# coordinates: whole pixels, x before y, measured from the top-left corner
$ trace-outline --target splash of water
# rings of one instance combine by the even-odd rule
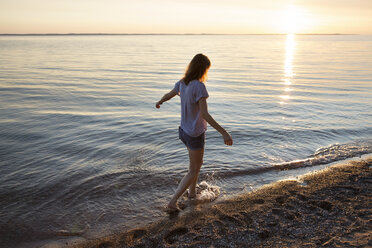
[[[202,181],[201,183],[197,185],[196,190],[197,194],[197,198],[198,202],[211,202],[215,200],[219,196],[220,192],[220,187],[219,187],[215,185],[208,184],[206,181]]]

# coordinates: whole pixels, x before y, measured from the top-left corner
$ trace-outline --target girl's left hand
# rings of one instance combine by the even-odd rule
[[[160,108],[161,103],[159,102],[157,102],[155,106],[157,107],[155,108]]]

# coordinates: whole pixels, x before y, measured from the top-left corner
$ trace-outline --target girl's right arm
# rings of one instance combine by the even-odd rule
[[[165,94],[161,99],[161,100],[156,103],[156,108],[160,108],[160,105],[164,102],[169,100],[178,94],[177,93],[175,90],[171,90],[171,91]]]
[[[207,104],[206,98],[201,98],[199,101],[199,106],[202,117],[204,119],[223,136],[224,142],[225,144],[230,146],[233,144],[233,140],[230,134],[214,120],[214,118],[209,114]]]

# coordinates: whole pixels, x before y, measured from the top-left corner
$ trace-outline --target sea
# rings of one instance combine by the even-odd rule
[[[210,96],[207,101],[210,114],[233,136],[234,144],[230,147],[224,145],[221,135],[209,125],[206,135],[204,163],[201,170],[200,181],[220,188],[220,194],[216,201],[227,199],[277,181],[298,177],[303,174],[324,168],[336,162],[372,153],[372,36],[366,35],[289,35],[0,35],[0,245],[6,247],[35,247],[39,244],[69,237],[94,238],[135,228],[167,217],[163,210],[188,168],[188,151],[178,137],[178,127],[180,123],[180,100],[177,96],[156,109],[154,104],[181,79],[189,62],[196,53],[203,53],[211,59],[211,65],[206,86]]]

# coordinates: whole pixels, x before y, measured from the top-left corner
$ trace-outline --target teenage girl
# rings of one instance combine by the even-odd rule
[[[160,105],[177,95],[181,96],[181,125],[179,128],[179,138],[186,146],[188,150],[190,163],[188,172],[181,181],[174,195],[167,206],[167,211],[179,211],[177,205],[177,201],[187,188],[189,188],[189,198],[196,198],[196,186],[199,174],[203,161],[205,138],[205,132],[207,128],[207,122],[222,135],[225,144],[231,146],[233,142],[231,135],[214,120],[212,116],[208,113],[207,102],[209,95],[206,88],[205,83],[207,79],[207,74],[211,64],[207,56],[200,54],[196,54],[189,64],[184,77],[176,83],[173,89],[162,97],[156,104],[156,108],[160,108]]]

